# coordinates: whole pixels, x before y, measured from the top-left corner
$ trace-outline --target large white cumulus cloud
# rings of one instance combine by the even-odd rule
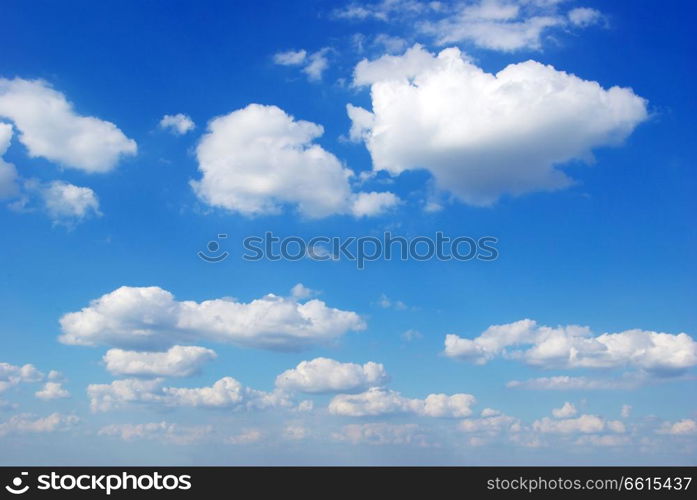
[[[384,170],[395,175],[407,170],[426,169],[433,175],[437,186],[469,204],[490,205],[502,196],[561,189],[574,182],[557,167],[573,160],[589,160],[595,147],[620,144],[647,116],[646,101],[627,88],[613,87],[606,90],[596,82],[586,80],[534,61],[512,64],[495,74],[487,73],[469,60],[456,48],[448,48],[435,55],[416,45],[400,56],[387,55],[373,61],[363,60],[355,67],[354,82],[355,86],[371,86],[372,111],[351,106],[347,109],[353,122],[351,137],[363,139],[371,154],[374,170]]]
[[[380,198],[374,198],[367,210],[365,193],[353,193],[349,181],[354,173],[342,165],[338,158],[313,141],[323,134],[322,126],[303,120],[296,120],[278,107],[251,104],[244,108],[214,119],[208,125],[208,131],[199,142],[196,153],[202,178],[192,182],[192,187],[200,199],[210,205],[249,215],[272,214],[279,213],[285,205],[295,206],[305,217],[318,218],[336,214],[375,215],[397,204],[398,198],[391,193],[380,193]]]
[[[159,349],[169,347],[176,343],[186,343],[204,340],[233,343],[238,345],[275,350],[297,350],[336,339],[350,330],[362,330],[366,325],[357,313],[329,307],[323,301],[316,299],[301,302],[293,298],[280,297],[272,294],[244,303],[231,299],[216,299],[200,302],[175,300],[173,294],[159,287],[130,287],[124,286],[93,301],[80,311],[66,314],[59,320],[62,328],[61,342],[74,345],[92,345],[105,344],[120,348]]]
[[[534,321],[527,319],[512,323],[491,326],[475,339],[468,339],[452,334],[447,335],[445,341],[445,352],[447,356],[482,364],[498,356],[522,360],[528,364],[545,368],[616,368],[625,367],[634,368],[661,375],[672,375],[697,365],[697,342],[685,333],[673,334],[634,329],[616,333],[605,333],[595,336],[588,327],[573,325],[553,327],[539,325]]]
[[[19,140],[27,149],[30,156],[41,157],[68,167],[90,172],[105,172],[111,170],[122,157],[135,154],[137,149],[136,142],[129,138],[114,124],[95,117],[83,116],[76,113],[72,105],[63,94],[55,90],[46,82],[39,80],[32,81],[19,78],[10,79],[0,78],[0,117],[12,120],[19,131]]]

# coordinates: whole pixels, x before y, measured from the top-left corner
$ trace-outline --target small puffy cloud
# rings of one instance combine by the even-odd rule
[[[194,388],[164,387],[164,379],[160,378],[151,380],[133,379],[116,380],[109,384],[92,384],[88,386],[87,391],[90,401],[90,406],[93,412],[104,412],[124,407],[133,403],[169,407],[224,408],[238,411],[290,406],[290,402],[283,395],[255,390],[245,386],[231,377],[223,377],[211,386]]]
[[[598,447],[613,447],[624,446],[630,443],[630,440],[628,436],[608,434],[606,435],[584,435],[579,437],[575,442],[576,445],[581,446],[586,446],[588,445]]]
[[[418,340],[422,338],[423,338],[423,333],[422,335],[419,331],[412,329],[408,329],[410,330],[407,330],[401,334],[401,339],[407,342],[410,342]]]
[[[247,303],[225,298],[200,302],[188,301],[177,301],[171,293],[158,287],[122,287],[93,301],[80,311],[66,314],[59,320],[62,328],[61,342],[73,345],[109,345],[121,348],[133,348],[149,350],[166,348],[178,342],[186,343],[204,340],[230,343],[250,347],[284,351],[301,349],[335,340],[350,330],[362,330],[366,325],[357,313],[328,307],[322,300],[314,299],[303,302],[270,294]]]
[[[587,27],[602,22],[604,18],[603,14],[596,9],[585,7],[577,7],[568,12],[567,16],[572,25],[580,27]]]
[[[236,445],[243,445],[255,443],[263,439],[264,435],[262,431],[258,429],[247,429],[236,435],[232,436],[225,439],[225,443]]]
[[[398,392],[380,388],[372,388],[367,391],[359,394],[341,394],[336,396],[330,401],[329,408],[330,413],[336,415],[357,417],[370,416],[377,416],[395,414],[411,414],[422,416],[444,418],[455,418],[469,416],[472,412],[471,407],[477,402],[473,395],[465,394],[456,394],[452,395],[440,394],[431,394],[423,399],[412,399],[404,397]]]
[[[337,441],[348,442],[355,445],[359,444],[378,445],[404,445],[427,446],[427,440],[425,435],[416,424],[363,423],[365,424],[352,424],[344,426],[340,432],[336,432],[332,434],[332,438]]]
[[[0,362],[0,394],[11,387],[12,387],[22,383],[33,383],[42,381],[44,378],[44,374],[37,369],[33,364],[26,364],[22,366],[13,365],[5,362]]]
[[[295,66],[303,64],[307,58],[307,51],[303,49],[299,50],[290,50],[274,54],[273,59],[274,63],[279,65],[288,66]]]
[[[576,418],[554,419],[547,417],[534,421],[532,425],[533,430],[543,433],[560,434],[576,434],[580,433],[584,434],[597,433],[601,433],[607,429],[613,432],[619,433],[624,432],[624,427],[621,422],[613,421],[609,423],[599,416],[584,414]]]
[[[605,333],[595,336],[588,327],[573,325],[553,327],[539,325],[534,321],[527,319],[512,323],[491,326],[475,339],[468,339],[452,334],[446,335],[445,354],[450,357],[482,364],[496,357],[519,359],[530,365],[545,368],[612,368],[629,367],[664,376],[676,375],[697,364],[697,343],[686,333],[672,334],[634,329],[618,333]]]
[[[63,181],[54,181],[47,184],[39,186],[38,191],[43,201],[47,213],[53,221],[59,223],[66,222],[68,223],[80,221],[92,215],[100,216],[99,203],[97,196],[91,188],[77,186]]]
[[[16,169],[13,164],[4,161],[2,157],[9,147],[13,133],[12,125],[0,122],[0,200],[11,198],[16,196],[19,192],[18,175]]]
[[[183,135],[195,128],[195,124],[189,116],[181,113],[173,115],[164,115],[159,123],[159,127],[165,130],[167,130],[176,135]]]
[[[309,288],[305,286],[300,282],[292,287],[291,292],[291,297],[297,300],[304,300],[309,298],[318,294],[318,292]]]
[[[295,206],[302,215],[311,218],[319,218],[336,214],[375,215],[395,205],[397,199],[389,193],[353,193],[348,180],[355,174],[342,165],[338,158],[313,141],[323,134],[323,127],[314,123],[295,119],[276,106],[251,104],[244,108],[214,119],[208,125],[208,131],[199,142],[196,153],[202,178],[191,183],[196,195],[206,204],[250,216],[280,213],[284,206]]]
[[[19,140],[27,149],[30,157],[41,157],[68,167],[90,172],[106,172],[113,169],[122,157],[136,154],[137,147],[135,141],[126,137],[121,130],[112,123],[94,117],[82,116],[75,112],[72,105],[63,94],[53,89],[48,83],[39,80],[33,81],[18,78],[12,79],[0,79],[0,116],[12,121],[19,132]]]
[[[164,421],[141,424],[115,424],[104,426],[98,431],[98,435],[105,436],[112,436],[117,437],[125,441],[134,441],[151,440],[179,445],[189,445],[200,441],[211,433],[213,429],[212,426],[184,426]]]
[[[406,310],[408,307],[403,301],[399,300],[394,300],[389,297],[384,293],[380,295],[378,300],[377,305],[384,309]]]
[[[521,423],[517,418],[502,414],[498,412],[491,414],[485,414],[482,412],[481,418],[467,419],[462,420],[458,425],[458,429],[463,432],[490,435],[497,435],[503,432],[519,432],[521,428]]]
[[[697,435],[697,421],[693,419],[685,419],[675,422],[664,422],[656,432],[660,434],[677,435]]]
[[[375,386],[380,386],[387,382],[388,377],[383,365],[375,362],[368,362],[362,365],[351,363],[343,363],[329,358],[316,358],[310,361],[301,361],[296,368],[287,370],[278,376],[276,380],[276,387],[282,390],[290,392],[319,393],[346,392],[359,392]]]
[[[553,191],[568,187],[574,181],[558,167],[575,160],[590,161],[594,148],[621,144],[637,125],[647,119],[646,101],[627,88],[614,87],[606,89],[598,84],[533,61],[512,64],[495,74],[485,72],[461,54],[457,48],[448,48],[435,55],[416,45],[400,56],[385,55],[373,61],[363,60],[355,68],[354,85],[371,87],[372,111],[353,106],[346,108],[353,122],[350,133],[352,140],[363,140],[371,155],[374,171],[385,171],[395,176],[407,170],[424,169],[431,173],[438,189],[449,192],[465,203],[482,206],[490,205],[505,195],[515,196],[538,191]]]
[[[288,440],[297,441],[306,439],[311,433],[310,429],[304,426],[296,424],[288,424],[283,430],[283,437]]]
[[[203,365],[217,357],[215,352],[206,348],[195,346],[182,346],[176,345],[164,352],[150,352],[128,351],[120,349],[111,349],[107,351],[103,358],[107,370],[114,375],[139,376],[185,377],[198,373]]]
[[[47,400],[62,399],[70,397],[70,393],[64,388],[60,382],[47,382],[39,391],[35,393],[35,396],[40,399]]]
[[[567,418],[575,416],[577,412],[576,406],[569,402],[565,402],[562,407],[553,409],[552,413],[555,418]]]
[[[301,66],[303,71],[310,81],[317,81],[321,80],[324,72],[329,66],[329,62],[327,55],[331,49],[324,48],[312,53],[308,53],[305,49],[297,50],[290,50],[276,53],[273,57],[274,64],[285,66]]]
[[[0,437],[11,434],[49,433],[59,431],[64,431],[69,429],[79,422],[79,418],[73,415],[63,415],[59,413],[54,413],[46,417],[40,418],[30,414],[22,414],[13,416],[8,420],[0,423]]]
[[[623,404],[621,408],[621,417],[624,418],[628,418],[631,416],[632,406],[627,404]]]

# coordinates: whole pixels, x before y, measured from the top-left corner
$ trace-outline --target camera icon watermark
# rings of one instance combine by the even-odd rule
[[[26,493],[29,489],[29,485],[24,485],[24,477],[28,476],[28,472],[21,472],[19,477],[18,475],[12,480],[11,485],[6,485],[5,488],[9,493],[16,495],[20,495]]]
[[[224,261],[229,256],[229,252],[225,251],[221,251],[221,247],[220,240],[229,238],[227,233],[219,233],[216,240],[209,241],[206,246],[206,252],[202,251],[197,252],[198,257],[208,263],[218,263]]]

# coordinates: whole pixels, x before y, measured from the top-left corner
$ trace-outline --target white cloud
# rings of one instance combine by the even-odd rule
[[[291,392],[297,391],[307,393],[357,392],[366,390],[370,387],[382,385],[387,382],[388,377],[383,365],[375,362],[368,362],[362,365],[351,363],[342,363],[332,359],[324,358],[316,358],[310,361],[301,361],[296,368],[287,370],[276,378],[276,388]]]
[[[358,417],[397,414],[413,414],[421,416],[444,418],[455,418],[469,416],[472,412],[471,408],[476,402],[474,396],[467,394],[456,394],[452,395],[440,394],[430,394],[424,399],[412,399],[401,396],[398,392],[380,388],[372,388],[365,392],[353,395],[347,394],[336,395],[329,403],[329,412],[336,415]]]
[[[38,191],[43,201],[47,213],[54,222],[65,222],[69,223],[73,222],[80,221],[91,215],[100,216],[99,203],[97,196],[91,188],[77,186],[63,181],[54,181],[47,184],[42,184],[38,186]]]
[[[69,429],[79,422],[79,418],[72,415],[63,415],[58,413],[54,413],[46,417],[38,418],[30,414],[22,414],[13,416],[8,420],[4,422],[0,422],[0,437],[10,434],[41,433],[47,433],[59,431],[64,431]]]
[[[386,294],[382,293],[379,298],[377,303],[381,308],[386,309],[405,310],[409,308],[403,301],[399,300],[394,300],[387,296]]]
[[[322,300],[314,299],[303,302],[270,294],[245,304],[229,298],[204,301],[199,303],[192,301],[177,301],[171,293],[158,287],[122,287],[93,301],[80,311],[66,314],[60,320],[62,329],[61,342],[74,345],[95,345],[104,344],[122,348],[155,349],[168,347],[178,342],[186,343],[204,340],[232,343],[250,347],[277,350],[298,350],[337,339],[349,330],[362,330],[366,325],[357,313],[328,307]]]
[[[535,390],[607,390],[630,389],[636,388],[645,381],[639,377],[626,377],[618,379],[609,379],[582,377],[560,376],[554,376],[552,377],[541,377],[523,381],[513,380],[506,384],[507,387],[512,388]]]
[[[565,402],[562,407],[558,408],[552,410],[552,413],[555,418],[567,418],[575,416],[577,412],[576,406],[569,402]]]
[[[150,376],[183,377],[189,376],[199,372],[200,368],[206,363],[218,357],[215,352],[206,348],[195,346],[182,346],[176,345],[164,352],[150,352],[128,351],[120,349],[111,349],[107,351],[103,358],[107,370],[114,375],[138,376]]]
[[[12,125],[0,122],[0,200],[14,197],[19,193],[18,176],[16,169],[13,164],[4,161],[2,157],[9,147],[13,133]]]
[[[585,27],[600,23],[604,17],[601,12],[593,8],[579,7],[580,8],[575,8],[568,12],[568,19],[574,26]]]
[[[446,335],[445,354],[450,357],[466,360],[479,364],[483,364],[496,357],[519,359],[530,365],[545,368],[607,368],[630,367],[661,375],[675,375],[697,364],[697,343],[685,333],[672,334],[634,329],[618,333],[605,333],[595,336],[588,327],[573,325],[553,327],[539,325],[534,321],[527,319],[513,323],[491,326],[475,339],[468,339],[452,334]]]
[[[436,44],[467,43],[482,48],[507,52],[522,50],[539,50],[546,35],[555,29],[584,28],[598,23],[603,15],[591,8],[575,8],[565,13],[560,7],[564,0],[477,0],[462,2],[420,2],[413,0],[384,0],[379,2],[355,2],[333,13],[338,18],[362,21],[369,19],[402,24],[415,33],[432,37]]]
[[[109,384],[92,384],[88,386],[87,391],[90,401],[90,406],[93,412],[105,412],[135,403],[174,407],[221,408],[240,410],[265,409],[272,407],[287,407],[291,404],[284,394],[268,393],[244,386],[238,381],[230,377],[223,377],[211,386],[194,388],[172,387],[163,387],[164,379],[160,378],[151,380],[131,379],[116,380]]]
[[[311,432],[307,427],[301,425],[295,424],[288,424],[283,430],[283,435],[285,439],[296,441],[303,440],[310,436]]]
[[[8,389],[21,383],[33,383],[42,381],[45,375],[30,364],[26,364],[22,366],[18,366],[3,362],[0,362],[0,393],[1,393]]]
[[[356,194],[354,198],[350,209],[352,214],[356,217],[370,217],[380,215],[395,207],[401,203],[400,199],[391,192],[362,192]]]
[[[353,193],[348,181],[354,174],[333,155],[314,142],[323,132],[323,127],[314,123],[295,119],[276,106],[251,105],[209,121],[207,132],[200,141],[196,152],[202,179],[190,183],[199,198],[209,205],[237,212],[248,216],[279,213],[285,205],[296,206],[301,214],[310,218],[320,218],[335,214],[374,215],[381,209],[387,209],[395,204],[396,198],[390,193],[380,193],[366,198],[366,193]]]
[[[305,49],[297,50],[290,50],[274,54],[273,59],[274,63],[283,66],[302,66],[302,70],[306,75],[310,81],[317,81],[321,80],[324,72],[329,66],[329,61],[327,57],[330,49],[326,47],[312,53],[308,53]]]
[[[371,87],[372,112],[352,106],[347,109],[353,121],[350,138],[364,140],[371,155],[374,171],[384,170],[395,176],[407,170],[426,169],[432,174],[438,189],[450,192],[465,203],[476,205],[490,205],[505,194],[513,196],[538,191],[552,191],[567,187],[574,182],[559,167],[573,160],[591,161],[594,148],[620,144],[638,124],[647,119],[646,102],[627,88],[613,87],[605,90],[596,82],[585,80],[534,61],[512,64],[495,74],[487,73],[472,63],[455,48],[446,49],[435,56],[416,44],[402,56],[385,56],[373,61],[363,60],[355,68],[354,85]]]
[[[236,435],[228,437],[225,441],[226,443],[236,445],[242,445],[255,443],[261,440],[264,436],[261,430],[257,429],[248,429]]]
[[[521,424],[518,418],[498,413],[485,415],[482,411],[482,418],[474,419],[464,419],[458,425],[458,429],[463,432],[470,433],[477,433],[491,435],[496,435],[505,432],[519,432],[521,428]]]
[[[180,445],[189,445],[200,441],[211,433],[213,429],[212,426],[182,426],[175,423],[171,423],[164,421],[141,424],[115,424],[104,426],[98,431],[98,435],[118,437],[125,441],[134,441],[151,440]]]
[[[624,418],[629,418],[631,414],[632,408],[632,406],[627,404],[623,404],[621,408],[621,417]]]
[[[195,124],[189,116],[181,113],[173,115],[164,115],[159,124],[160,128],[167,130],[176,135],[183,135],[195,128]]]
[[[427,441],[425,436],[417,425],[413,424],[366,423],[362,424],[352,424],[344,426],[341,431],[332,434],[332,438],[337,441],[349,442],[353,444],[386,445],[404,445],[427,446]]]
[[[35,393],[35,396],[40,399],[47,400],[62,399],[70,397],[70,393],[64,388],[60,382],[47,382],[41,389]]]
[[[307,58],[307,51],[303,49],[299,50],[290,50],[274,54],[273,58],[274,62],[279,65],[290,66],[295,66],[303,64]]]
[[[684,419],[676,422],[664,422],[656,432],[660,434],[679,435],[697,435],[697,421],[693,419]]]
[[[301,282],[292,287],[291,292],[291,297],[297,300],[302,300],[307,299],[316,295],[320,292],[317,291],[304,286]]]
[[[20,133],[19,140],[27,149],[30,157],[41,157],[68,167],[90,172],[106,172],[114,168],[122,157],[135,154],[137,149],[135,141],[129,139],[113,123],[93,117],[81,116],[74,111],[72,105],[63,94],[55,90],[47,83],[39,80],[33,81],[17,78],[13,79],[0,79],[0,116],[13,121]]]
[[[583,414],[576,418],[554,419],[547,417],[534,421],[532,425],[533,430],[538,432],[555,434],[600,433],[607,429],[613,432],[620,433],[624,432],[624,425],[616,421],[607,422],[601,417],[594,415]]]
[[[624,446],[630,443],[630,440],[628,436],[616,435],[585,435],[579,437],[575,442],[575,444],[581,446],[588,445],[600,447],[613,447]]]

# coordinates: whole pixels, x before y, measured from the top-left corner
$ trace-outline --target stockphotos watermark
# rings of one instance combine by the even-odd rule
[[[386,232],[381,236],[315,236],[309,239],[298,236],[277,236],[267,231],[263,236],[247,236],[242,241],[243,252],[242,259],[246,261],[299,261],[303,259],[318,261],[339,261],[344,260],[355,262],[357,269],[364,270],[367,263],[380,260],[425,261],[436,259],[440,261],[495,261],[499,255],[497,238],[493,236],[484,236],[476,238],[468,236],[449,236],[437,231],[434,236],[421,236],[407,237]],[[208,241],[206,250],[197,252],[198,257],[209,263],[222,262],[230,253],[222,248],[223,241],[228,238],[228,234],[220,232],[215,240]]]

